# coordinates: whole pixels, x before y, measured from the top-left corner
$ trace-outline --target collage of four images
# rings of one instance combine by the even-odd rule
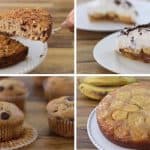
[[[150,69],[150,0],[46,0],[0,0],[0,101],[0,150],[92,150],[96,149],[101,150],[150,150]]]

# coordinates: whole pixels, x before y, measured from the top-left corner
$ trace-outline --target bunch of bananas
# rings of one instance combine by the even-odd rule
[[[120,77],[117,76],[113,77],[88,77],[84,78],[82,82],[79,86],[79,89],[81,93],[85,96],[94,100],[100,100],[110,92],[116,89],[121,86],[132,83],[136,82],[136,79],[132,77]]]

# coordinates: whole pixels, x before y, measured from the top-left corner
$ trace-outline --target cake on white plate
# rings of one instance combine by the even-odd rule
[[[133,59],[142,61],[148,63],[150,63],[150,22],[149,24],[141,25],[136,26],[131,28],[126,28],[121,31],[118,37],[118,52],[122,54],[124,56]]]
[[[130,24],[135,24],[136,22],[136,18],[138,14],[136,10],[133,5],[133,4],[126,0],[93,0],[95,1],[91,2],[89,7],[88,8],[88,14],[91,21],[96,21],[107,20],[116,22],[120,22]]]

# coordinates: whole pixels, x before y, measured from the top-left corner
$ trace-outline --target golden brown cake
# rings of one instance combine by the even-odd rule
[[[19,9],[14,9],[9,11],[5,13],[0,15],[0,32],[6,33],[11,35],[15,35],[35,40],[47,41],[50,35],[52,28],[52,20],[51,16],[47,10],[42,9],[24,8],[17,8]]]
[[[52,77],[48,78],[46,81],[45,79],[44,86],[44,92],[47,99],[49,100],[63,96],[70,96],[74,95],[74,83],[73,78],[67,77]]]
[[[18,107],[13,104],[5,102],[0,102],[0,142],[3,142],[19,138],[24,132],[24,130],[22,126],[23,124],[24,119],[24,115],[20,109],[18,109]]]
[[[55,99],[48,103],[47,107],[48,115],[48,119],[49,125],[51,132],[53,132],[58,135],[66,137],[73,137],[74,135],[74,97],[70,96],[66,96],[62,97]]]
[[[0,101],[4,101],[16,104],[20,109],[24,111],[25,109],[25,101],[28,93],[27,89],[22,81],[9,78],[8,79],[4,79],[0,80]]]
[[[89,7],[87,9],[89,17],[91,21],[101,21],[106,20],[116,22],[120,22],[130,24],[135,24],[136,22],[136,18],[138,13],[137,12],[134,7],[132,3],[127,0],[95,0],[89,3]]]
[[[114,143],[128,148],[132,148],[148,150],[150,146],[150,89],[150,82],[140,82],[138,83],[131,84],[120,88],[117,90],[112,92],[105,97],[96,108],[96,115],[98,124],[100,128],[100,129],[107,138]]]
[[[126,28],[121,31],[118,37],[118,52],[124,56],[129,58],[132,59],[142,61],[146,63],[150,63],[150,44],[149,40],[150,36],[150,22],[149,24],[141,25],[130,28]]]
[[[0,68],[7,67],[18,63],[24,60],[26,57],[28,53],[28,47],[25,46],[19,42],[13,39],[12,39],[5,35],[0,34]]]

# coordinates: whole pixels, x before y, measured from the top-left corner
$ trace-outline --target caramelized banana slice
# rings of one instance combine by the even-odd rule
[[[113,112],[112,117],[114,120],[123,120],[127,118],[128,112],[120,110],[115,110],[117,111]]]
[[[123,108],[124,111],[131,112],[135,112],[139,110],[139,107],[135,106],[137,105],[127,104],[129,105],[125,105]]]

